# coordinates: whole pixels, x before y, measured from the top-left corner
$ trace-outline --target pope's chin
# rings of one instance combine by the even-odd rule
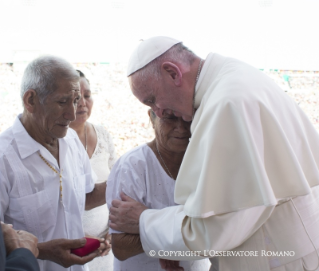
[[[192,120],[192,116],[182,115],[182,119],[187,122],[191,122]]]

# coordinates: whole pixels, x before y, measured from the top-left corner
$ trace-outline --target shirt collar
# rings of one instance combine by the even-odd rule
[[[17,146],[20,156],[23,159],[27,157],[40,150],[40,144],[33,139],[28,133],[22,124],[20,120],[22,114],[19,114],[15,120],[13,125],[12,128],[13,133]]]
[[[13,125],[12,128],[13,133],[17,146],[21,159],[23,159],[41,150],[45,152],[45,150],[48,151],[43,146],[32,138],[28,133],[25,128],[22,124],[20,120],[22,114],[19,114],[15,120]],[[60,139],[59,138],[59,143],[61,143],[61,141],[67,141],[76,137],[76,133],[72,133],[69,128],[67,133],[65,137]]]

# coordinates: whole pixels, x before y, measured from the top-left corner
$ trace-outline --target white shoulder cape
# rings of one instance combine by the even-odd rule
[[[256,69],[240,61],[215,54],[210,54],[206,60],[197,85],[195,100],[195,108],[197,108],[191,128],[192,136],[177,178],[175,190],[175,203],[185,205],[184,212],[191,217],[206,217],[262,205],[267,206],[275,205],[281,199],[310,194],[310,188],[319,184],[319,137],[314,127],[303,112],[294,101],[267,76]]]

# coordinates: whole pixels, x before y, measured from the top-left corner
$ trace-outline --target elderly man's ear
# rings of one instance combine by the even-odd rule
[[[23,101],[25,109],[29,112],[32,113],[34,113],[35,108],[36,104],[38,101],[38,97],[36,92],[33,89],[29,89],[31,90],[26,91],[23,97]]]

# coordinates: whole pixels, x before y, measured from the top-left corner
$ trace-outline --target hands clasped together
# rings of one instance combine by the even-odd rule
[[[66,268],[76,264],[82,265],[92,260],[96,257],[100,256],[104,256],[108,254],[111,248],[111,235],[106,234],[105,238],[97,238],[100,242],[100,247],[88,255],[81,257],[71,253],[71,249],[79,248],[84,246],[86,242],[86,238],[76,239],[55,239],[47,242],[39,243],[37,237],[30,233],[22,230],[14,230],[11,224],[5,224],[1,222],[1,226],[2,228],[7,255],[8,255],[14,250],[20,248],[24,248],[28,249],[39,259],[52,261]]]
[[[17,231],[13,229],[12,225],[1,222],[1,224],[4,240],[7,255],[8,255],[14,250],[20,248],[24,248],[28,249],[33,253],[35,257],[38,257],[39,253],[38,246],[37,248],[38,240],[34,235],[22,230]]]

